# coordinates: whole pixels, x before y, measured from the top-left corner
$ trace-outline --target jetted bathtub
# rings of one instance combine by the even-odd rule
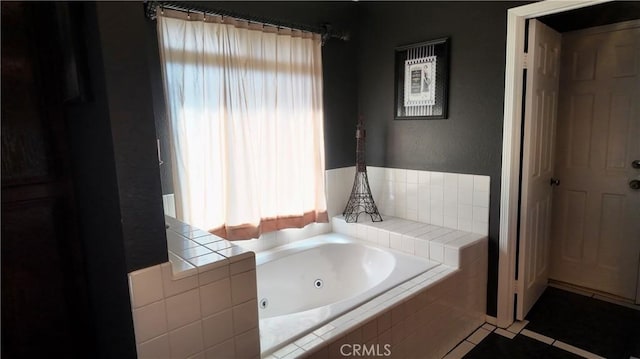
[[[257,254],[256,259],[260,333],[262,354],[267,355],[323,325],[331,320],[394,287],[438,265],[438,263],[392,250],[367,244],[339,233],[329,233],[299,241]]]

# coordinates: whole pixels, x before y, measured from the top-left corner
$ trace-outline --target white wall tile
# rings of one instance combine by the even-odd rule
[[[457,268],[459,265],[459,251],[456,249],[448,247],[444,247],[444,264]]]
[[[258,327],[258,319],[257,304],[257,300],[254,299],[247,302],[233,307],[233,325],[235,334],[239,334],[245,332],[250,329]]]
[[[176,216],[175,202],[175,198],[174,194],[165,194],[167,195],[163,195],[163,206],[165,215],[167,215],[175,218]]]
[[[167,321],[168,329],[172,330],[193,322],[198,320],[202,317],[200,307],[200,298],[198,288],[190,291],[166,298]]]
[[[390,235],[390,248],[398,250],[402,250],[402,237],[400,234],[391,232]]]
[[[457,229],[458,227],[458,218],[454,216],[449,216],[445,215],[443,218],[443,226],[445,227]]]
[[[489,193],[489,176],[422,171],[376,167],[377,174],[368,176],[382,183],[381,196],[377,203],[379,211],[385,215],[468,231],[472,231],[475,223],[476,232],[485,226],[479,225],[484,221],[488,221]],[[473,218],[473,207],[483,207],[487,209],[486,219]],[[364,238],[370,238],[368,234]],[[387,242],[385,237],[382,241]]]
[[[412,254],[412,256],[415,252],[415,243],[414,238],[413,238],[406,236],[402,236],[402,246],[401,250],[406,253]]]
[[[444,224],[444,217],[442,212],[433,212],[432,210],[430,217],[429,223],[435,225],[439,226],[443,226]]]
[[[458,219],[466,219],[470,220],[473,218],[473,214],[472,205],[460,204],[458,206]]]
[[[255,255],[253,255],[249,258],[247,258],[230,264],[230,274],[233,275],[241,273],[247,271],[256,269]]]
[[[425,183],[418,184],[417,190],[418,192],[418,200],[421,201],[430,201],[431,198],[430,193],[430,185],[426,183]]]
[[[458,204],[470,205],[472,204],[473,196],[473,175],[460,174],[458,178]]]
[[[163,284],[164,297],[167,297],[190,290],[197,288],[198,284],[198,278],[197,274],[192,275],[181,279],[173,280],[173,271],[171,263],[165,263],[161,265]]]
[[[397,209],[399,205],[402,206],[406,206],[407,198],[407,183],[405,182],[401,182],[395,181],[397,182],[394,182],[395,189],[394,194],[395,195],[394,200],[396,203],[396,207]]]
[[[224,278],[228,278],[230,274],[229,273],[230,267],[228,266],[224,266],[201,272],[198,274],[198,278],[199,286],[202,286],[219,280]]]
[[[369,241],[377,244],[378,240],[378,230],[377,228],[372,226],[368,226],[367,229],[367,236],[366,234],[367,241]]]
[[[357,236],[357,227],[356,223],[348,223],[344,222],[346,223],[347,235],[356,238]]]
[[[484,207],[478,207],[474,206],[473,209],[473,216],[472,218],[474,222],[484,223],[488,223],[488,208]]]
[[[259,333],[258,328],[255,328],[235,337],[236,354],[238,358],[256,358],[260,356],[260,348]]]
[[[448,190],[454,190],[454,188],[456,193],[457,193],[458,181],[458,174],[452,173],[444,173],[443,176],[443,186]]]
[[[475,222],[475,220],[472,225],[473,225],[472,231],[473,233],[484,234],[488,234],[488,223]]]
[[[415,183],[407,183],[406,192],[406,202],[407,210],[417,210],[418,208],[418,202],[419,198],[418,193],[418,185]]]
[[[428,243],[426,240],[416,239],[414,243],[415,249],[415,255],[425,258],[429,258],[429,252]]]
[[[170,251],[168,252],[169,262],[170,266],[171,264],[172,279],[179,279],[187,277],[193,275],[197,274],[198,269],[190,263],[176,255]],[[164,274],[163,279],[164,281]]]
[[[444,263],[444,248],[442,244],[441,243],[429,242],[429,255],[431,260],[442,263],[443,261]]]
[[[200,299],[202,314],[203,316],[207,316],[231,308],[231,283],[228,277],[200,287]]]
[[[165,305],[165,301],[162,300],[133,310],[133,316],[135,333],[136,343],[142,343],[167,332],[167,319]]]
[[[430,177],[430,185],[433,186],[444,186],[444,173],[440,172],[431,172]]]
[[[474,191],[478,191],[489,192],[490,188],[490,179],[488,176],[474,175]]]
[[[333,231],[337,233],[346,234],[348,233],[348,226],[344,220],[345,219],[332,217],[331,219],[331,223],[333,228]]]
[[[458,218],[458,229],[464,231],[471,232],[473,228],[472,221],[471,219]]]
[[[378,230],[378,245],[388,248],[390,248],[390,232],[386,230],[380,229],[382,230]]]
[[[395,169],[391,168],[385,168],[385,180],[390,181],[394,181],[395,179]]]
[[[255,299],[257,295],[256,276],[256,271],[254,270],[235,275],[231,277],[231,288],[232,304],[235,305],[245,302],[252,299]]]
[[[443,202],[444,200],[444,187],[441,185],[435,185],[431,184],[429,188],[429,192],[431,202],[432,201]]]
[[[154,266],[135,271],[129,274],[129,285],[131,293],[131,302],[134,309],[151,303],[160,300],[164,298],[162,282],[162,274],[161,265]]]
[[[450,217],[457,218],[458,216],[458,205],[457,201],[447,200],[443,203],[443,215],[446,217]]]
[[[418,183],[420,184],[424,184],[429,185],[430,183],[430,172],[428,171],[419,171],[418,174]]]
[[[170,359],[170,350],[169,337],[167,333],[163,335],[155,338],[146,342],[142,343],[137,346],[137,353],[138,359]]]
[[[367,226],[362,223],[356,223],[356,238],[363,240],[367,240],[367,234],[368,230]],[[362,221],[366,219],[365,217],[369,217],[365,215],[367,214],[361,214],[358,219],[358,221]]]
[[[407,170],[406,175],[406,182],[409,184],[417,184],[418,182],[418,171],[416,170]]]
[[[230,309],[202,319],[202,323],[204,343],[205,348],[217,345],[230,338],[232,338],[234,333],[233,328],[233,317],[232,310]]]
[[[379,201],[382,196],[383,189],[385,181],[384,174],[385,176],[385,170],[383,167],[367,166],[368,178],[371,192],[375,202]]]
[[[483,191],[474,191],[473,194],[473,204],[474,206],[487,207],[489,206],[489,192]]]
[[[327,202],[327,211],[330,218],[342,212],[348,200],[353,183],[355,172],[355,167],[353,166],[328,170],[325,173],[325,179]]]
[[[175,253],[181,257],[188,260],[197,257],[212,253],[213,251],[203,246],[197,245],[199,246],[195,247],[184,249],[180,251],[174,251],[174,254]]]
[[[210,348],[205,351],[205,358],[207,359],[236,358],[234,339],[230,339],[216,346]]]
[[[200,320],[196,322],[170,332],[169,335],[171,358],[181,359],[197,353],[203,350],[202,324]]]

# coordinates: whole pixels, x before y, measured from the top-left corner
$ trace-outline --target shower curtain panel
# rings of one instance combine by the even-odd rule
[[[206,22],[158,16],[158,33],[171,137],[177,218],[231,240],[257,238],[261,233],[284,228],[302,227],[312,222],[327,222],[324,181],[324,158],[321,46],[320,35],[291,30],[286,30],[229,19],[208,18]]]

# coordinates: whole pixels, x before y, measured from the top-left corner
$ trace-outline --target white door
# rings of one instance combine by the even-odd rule
[[[548,281],[549,257],[549,238],[551,225],[552,189],[550,182],[554,170],[553,158],[559,75],[559,61],[561,42],[561,35],[533,18],[529,23],[529,32],[527,62],[526,92],[522,168],[522,182],[520,216],[519,253],[517,291],[518,295],[516,316],[518,320],[522,320],[545,289]]]
[[[640,252],[640,191],[631,189],[629,181],[640,178],[640,169],[633,168],[632,162],[640,158],[640,23],[635,21],[563,34],[563,48],[557,136],[557,152],[555,172],[561,182],[554,195],[554,219],[552,233],[552,261],[550,278],[609,293],[632,300],[636,298]]]

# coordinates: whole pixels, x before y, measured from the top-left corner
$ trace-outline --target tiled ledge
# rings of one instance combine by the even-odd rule
[[[165,216],[165,221],[168,226],[167,231],[167,239],[169,254],[169,261],[172,267],[173,279],[179,279],[228,265],[235,266],[233,264],[254,256],[253,252],[242,248],[224,239],[197,228],[184,223],[170,216]]]
[[[170,262],[159,264],[129,273],[129,285],[138,359],[176,358],[216,358],[220,357],[257,358],[260,352],[257,304],[255,256],[253,252],[244,250],[220,238],[178,221],[171,217],[166,217]]]
[[[469,247],[488,236],[475,233],[399,218],[383,215],[383,222],[371,222],[369,217],[363,214],[357,223],[347,223],[342,215],[336,216],[332,218],[333,227],[335,232],[345,234],[384,247],[393,249],[441,263],[458,269],[465,260],[460,257],[464,254],[461,249]]]

